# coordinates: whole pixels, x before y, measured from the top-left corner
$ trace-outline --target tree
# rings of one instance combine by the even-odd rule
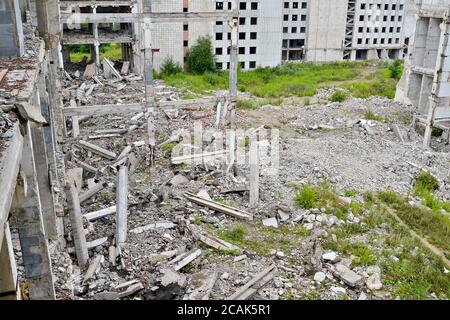
[[[212,43],[210,37],[200,37],[197,41],[195,45],[191,48],[187,56],[186,62],[187,62],[189,72],[196,73],[203,73],[209,71],[216,71],[216,62],[215,55],[213,52],[213,48]]]

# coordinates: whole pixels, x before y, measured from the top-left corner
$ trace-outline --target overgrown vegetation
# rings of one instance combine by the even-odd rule
[[[310,208],[314,208],[318,202],[320,200],[318,191],[316,187],[306,184],[305,184],[298,190],[295,196],[294,200],[295,204],[303,208],[310,209]]]
[[[100,59],[107,58],[113,61],[120,61],[122,58],[122,52],[120,44],[101,44],[99,49],[100,53]],[[90,49],[89,45],[69,45],[70,54],[70,58],[72,62],[81,62],[85,57],[89,63],[90,57]]]
[[[379,199],[390,207],[394,209],[398,216],[411,228],[420,235],[424,237],[432,244],[444,250],[447,256],[450,257],[450,221],[449,217],[435,210],[413,206],[409,203],[407,198],[392,191],[385,191],[378,194]]]
[[[212,72],[216,70],[216,65],[215,56],[213,52],[213,48],[211,38],[207,37],[202,37],[197,40],[195,45],[191,48],[186,58],[186,60],[189,72],[198,74],[202,74],[206,72]],[[215,85],[218,83],[209,83]],[[208,78],[204,80],[208,82]]]
[[[437,180],[431,173],[427,172],[422,172],[416,179],[415,183],[414,190],[415,195],[419,196],[423,196],[423,195],[428,193],[433,192],[438,189],[439,185],[438,181]]]
[[[337,90],[330,96],[329,100],[333,102],[341,102],[345,101],[348,97],[347,93],[341,90]]]
[[[350,95],[360,98],[366,98],[370,96],[377,95],[393,98],[395,94],[397,79],[391,77],[391,71],[386,63],[373,64],[372,62],[336,62],[324,64],[313,64],[309,63],[297,64],[288,63],[272,68],[260,68],[250,71],[239,71],[238,78],[238,89],[243,92],[247,92],[257,97],[267,99],[291,97],[310,97],[316,94],[318,89],[325,87],[333,87],[346,89]],[[227,90],[229,83],[229,72],[218,70],[214,71],[210,58],[207,58],[210,68],[202,68],[207,69],[206,74],[196,72],[180,73],[169,76],[162,73],[156,74],[158,78],[165,80],[168,85],[180,88],[186,88],[197,94],[212,94],[212,90]],[[307,99],[304,104],[309,104],[311,100]],[[261,105],[252,105],[251,108],[256,108]]]
[[[366,111],[364,115],[364,119],[369,120],[377,121],[380,122],[387,122],[387,119],[384,117],[380,115],[376,114],[369,110],[367,111]]]
[[[399,80],[401,77],[403,73],[403,61],[399,59],[394,60],[388,69],[390,73],[390,76],[391,78]]]
[[[164,61],[160,71],[161,73],[162,74],[166,76],[172,76],[177,74],[183,72],[181,65],[173,60],[173,57],[169,57],[164,60]]]

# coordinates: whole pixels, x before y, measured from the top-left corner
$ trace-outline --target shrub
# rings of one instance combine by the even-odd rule
[[[215,56],[213,52],[213,48],[211,40],[209,37],[202,37],[197,40],[197,42],[190,50],[186,58],[187,63],[189,71],[193,73],[203,73],[209,71],[216,71],[216,65]]]
[[[399,59],[396,59],[389,67],[390,77],[394,79],[400,79],[403,73],[403,61]]]
[[[178,74],[179,73],[183,72],[183,70],[180,64],[174,61],[172,57],[167,57],[164,61],[160,72],[161,74],[169,76]]]
[[[312,208],[316,205],[319,200],[320,199],[318,189],[313,186],[306,184],[305,184],[298,190],[294,198],[294,203],[299,206],[308,209]]]
[[[335,102],[342,102],[346,100],[347,99],[347,95],[344,91],[340,90],[338,90],[334,92],[329,99],[330,101]]]

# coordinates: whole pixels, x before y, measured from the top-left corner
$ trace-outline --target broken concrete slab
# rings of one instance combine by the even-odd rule
[[[199,240],[208,245],[216,249],[226,251],[238,251],[238,252],[242,251],[242,249],[219,238],[207,235],[199,235]]]
[[[166,286],[170,284],[175,283],[179,284],[181,286],[185,286],[186,282],[186,276],[175,271],[169,268],[170,269],[163,269],[159,271],[164,275],[162,276],[160,280],[161,285]]]
[[[355,287],[361,285],[363,282],[364,278],[344,265],[340,263],[340,264],[335,265],[335,268],[331,269],[332,273],[338,278],[351,287]]]
[[[91,79],[97,72],[97,68],[95,63],[91,63],[93,64],[88,64],[85,69],[83,76],[83,79]]]
[[[201,272],[194,274],[192,278],[193,286],[192,291],[188,295],[184,297],[184,300],[209,300],[210,295],[213,288],[218,278],[218,272],[214,270],[212,271],[206,270],[201,271]]]
[[[322,255],[322,259],[325,263],[326,262],[336,263],[340,261],[340,259],[339,257],[335,252],[331,251],[332,252],[328,252]]]
[[[197,196],[207,200],[212,201],[212,199],[209,194],[205,189],[200,190],[197,194]]]
[[[189,181],[184,175],[178,174],[177,174],[170,180],[169,184],[173,186],[178,186],[189,183]]]
[[[264,219],[262,222],[264,226],[269,227],[278,228],[278,222],[276,218],[267,218],[269,219]]]

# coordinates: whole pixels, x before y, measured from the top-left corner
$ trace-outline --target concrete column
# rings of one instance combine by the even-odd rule
[[[37,177],[37,179],[39,186],[39,192],[43,215],[44,223],[44,229],[47,239],[51,239],[55,240],[58,239],[58,233],[56,223],[56,217],[53,194],[51,188],[49,177],[49,169],[46,150],[46,146],[42,129],[34,124],[31,124],[31,129],[34,148],[34,154]]]
[[[26,133],[24,139],[24,149],[21,164],[22,171],[25,174],[27,187],[18,185],[16,188],[16,196],[20,205],[16,215],[18,222],[19,235],[26,277],[29,283],[30,298],[34,300],[46,300],[55,299],[52,270],[47,240],[44,233],[44,225],[36,169],[31,132],[29,121],[26,126]]]
[[[237,76],[238,68],[238,18],[233,18],[231,25],[231,41],[230,64],[230,74],[229,87],[230,105],[231,103],[230,111],[231,129],[236,131],[237,127],[236,111],[237,101]],[[237,165],[235,162],[233,165],[233,171],[234,175],[237,175]],[[236,153],[236,142],[230,144],[235,148],[229,152]]]
[[[97,23],[93,23],[93,33],[95,41],[94,46],[95,60],[97,67],[100,67],[100,49],[99,51],[100,44],[98,40],[99,35],[98,34],[98,25]],[[97,7],[95,6],[93,6],[92,11],[95,15]],[[94,59],[91,60],[95,61],[94,60]],[[92,54],[91,57],[92,58]]]
[[[0,300],[15,300],[20,299],[20,291],[18,290],[17,271],[13,248],[12,245],[11,235],[8,222],[3,226],[5,227],[4,234],[3,242],[0,246]]]

